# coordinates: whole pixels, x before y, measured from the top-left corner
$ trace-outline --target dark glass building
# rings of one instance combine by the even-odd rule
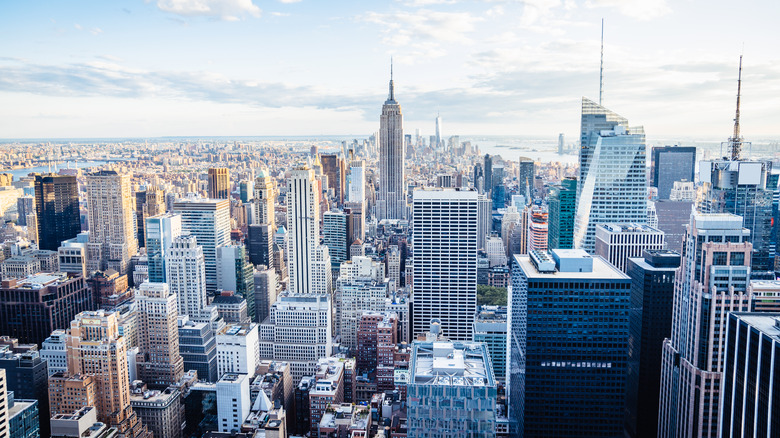
[[[191,321],[186,317],[179,317],[178,323],[179,343],[179,351],[184,361],[184,371],[197,370],[199,379],[211,382],[217,382],[217,371],[216,338],[209,322],[195,322]]]
[[[254,265],[264,265],[269,267],[273,267],[273,228],[268,224],[253,224],[248,226],[248,235],[246,241],[247,250],[250,263]]]
[[[548,199],[549,211],[548,248],[553,249],[569,249],[573,248],[573,235],[576,201],[577,180],[573,177],[568,177],[563,180],[560,185],[555,186],[550,189],[550,194]]]
[[[759,313],[735,312],[729,314],[727,327],[725,369],[719,432],[719,436],[727,437],[778,436],[780,432],[780,373],[780,313]]]
[[[47,362],[41,359],[37,351],[31,351],[23,353],[14,353],[9,350],[4,351],[0,350],[0,367],[6,371],[7,391],[13,391],[15,399],[37,400],[40,411],[44,413],[38,421],[42,438],[50,436],[48,381],[48,371]]]
[[[629,258],[627,262],[627,273],[632,279],[630,298],[629,322],[630,326],[629,338],[626,410],[626,429],[631,436],[653,438],[657,437],[657,430],[661,366],[661,355],[663,340],[671,336],[671,329],[675,273],[681,262],[681,257],[679,253],[667,250],[645,250],[642,258]]]
[[[515,255],[513,261],[512,290],[509,311],[509,357],[508,386],[510,437],[583,437],[616,438],[624,436],[623,412],[628,353],[630,278],[600,257],[592,257],[582,250],[556,250],[549,252],[532,251],[528,256]]]
[[[81,231],[79,205],[78,185],[76,176],[47,174],[35,176],[34,188],[35,194],[35,206],[38,222],[39,249],[57,251],[62,241],[76,237]]]
[[[696,157],[696,147],[665,146],[652,148],[651,167],[651,186],[658,188],[658,199],[669,199],[671,191],[675,181],[694,181]]]

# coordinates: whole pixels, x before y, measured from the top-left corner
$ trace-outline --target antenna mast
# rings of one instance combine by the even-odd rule
[[[740,158],[741,151],[743,140],[740,135],[740,108],[741,86],[742,56],[740,55],[738,82],[738,89],[736,105],[736,112],[734,122],[734,130],[732,138],[729,139],[731,154],[731,160],[739,160]]]
[[[601,36],[601,47],[600,70],[600,74],[599,97],[599,105],[602,105],[603,93],[603,70],[604,48],[604,20],[602,17]]]

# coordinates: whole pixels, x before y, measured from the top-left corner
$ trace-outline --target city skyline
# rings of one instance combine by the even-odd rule
[[[780,113],[776,92],[780,89],[780,72],[772,41],[771,18],[780,6],[765,1],[733,10],[724,2],[714,2],[705,11],[692,4],[675,4],[662,0],[648,2],[578,1],[483,2],[422,0],[317,5],[310,1],[169,0],[129,1],[93,5],[48,3],[34,10],[18,4],[6,5],[0,21],[8,45],[1,62],[0,95],[8,104],[0,115],[0,128],[8,138],[141,137],[188,135],[328,135],[376,132],[389,58],[394,56],[399,101],[403,101],[408,129],[434,134],[436,114],[442,115],[445,138],[453,134],[554,135],[561,132],[574,139],[580,97],[598,97],[600,19],[605,17],[604,106],[616,109],[630,119],[642,120],[650,135],[724,137],[733,116],[738,54],[745,53],[742,112],[743,132],[748,139],[777,134],[771,123]]]

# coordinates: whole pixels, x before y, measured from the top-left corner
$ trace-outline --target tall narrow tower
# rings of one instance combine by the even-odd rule
[[[405,153],[403,138],[402,116],[400,104],[394,99],[394,88],[391,62],[391,76],[389,84],[389,95],[382,108],[382,113],[380,119],[380,142],[379,161],[380,185],[377,200],[377,215],[379,219],[404,219],[406,211],[406,197],[404,161]]]
[[[315,249],[319,243],[320,238],[319,227],[320,210],[319,195],[319,186],[312,170],[307,167],[302,167],[292,171],[288,181],[287,207],[288,239],[288,252],[289,288],[293,293],[311,293],[312,275],[312,269],[311,262],[315,256]]]
[[[122,275],[128,272],[130,258],[136,254],[138,247],[135,212],[132,206],[133,202],[129,174],[120,174],[112,170],[103,170],[87,176],[87,190],[89,229],[89,241],[87,245],[87,267],[90,272],[98,270],[113,269]]]

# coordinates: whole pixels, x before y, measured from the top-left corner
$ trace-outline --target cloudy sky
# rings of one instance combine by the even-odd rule
[[[746,138],[780,135],[780,2],[773,0],[530,0],[526,1],[414,0],[150,0],[39,1],[3,0],[0,4],[0,138],[250,135],[366,135],[378,129],[380,108],[386,96],[390,57],[394,58],[396,95],[402,106],[407,133],[418,127],[423,135],[431,134],[436,113],[442,114],[445,135],[499,134],[556,137],[560,131],[576,139],[581,96],[598,99],[600,18],[605,18],[605,105],[628,118],[633,125],[644,125],[649,136],[725,138],[731,133],[739,54],[744,52],[742,124]]]

